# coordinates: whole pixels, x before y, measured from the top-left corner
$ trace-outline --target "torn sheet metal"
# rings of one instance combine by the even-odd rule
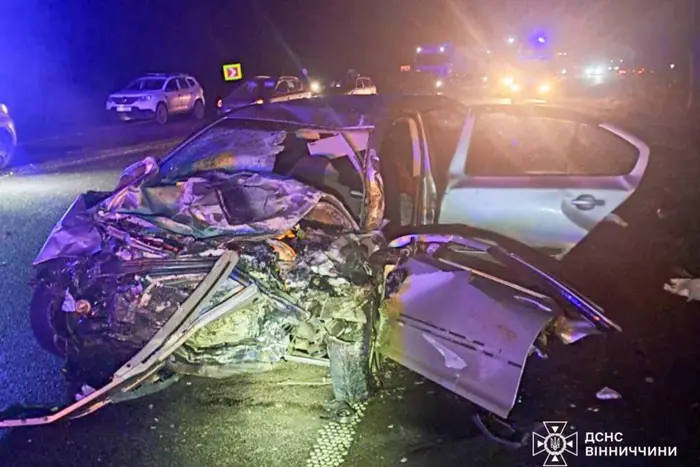
[[[89,193],[79,195],[74,201],[60,220],[53,228],[34,261],[34,266],[59,257],[70,257],[93,254],[99,251],[102,239],[97,227],[90,220],[92,214],[89,210],[96,201],[107,196],[108,194],[99,195]]]
[[[278,176],[244,172],[232,174],[214,173],[210,178],[192,177],[181,183],[154,187],[142,186],[120,193],[103,202],[94,218],[101,223],[115,223],[129,216],[139,217],[142,225],[151,225],[153,231],[163,230],[174,234],[202,239],[225,235],[247,238],[281,234],[295,226],[318,202],[322,195],[320,191],[292,179],[284,179]]]
[[[668,283],[664,284],[663,289],[668,292],[682,297],[686,297],[688,302],[695,300],[700,300],[700,279],[696,278],[671,278]]]
[[[385,305],[386,320],[382,325],[378,346],[379,352],[448,389],[500,416],[507,417],[515,402],[525,363],[534,342],[554,316],[550,313],[522,305],[513,298],[514,292],[505,286],[473,275],[466,271],[445,271],[412,259],[407,262],[408,277]]]
[[[347,349],[366,348],[369,318],[378,305],[381,275],[376,275],[368,263],[369,255],[384,245],[381,233],[359,234],[346,230],[349,215],[337,208],[337,201],[308,188],[310,196],[295,203],[285,202],[281,207],[299,209],[314,220],[284,218],[266,232],[259,226],[252,239],[223,228],[220,235],[184,241],[187,237],[174,229],[166,230],[141,206],[154,198],[144,194],[132,205],[134,198],[124,197],[116,209],[124,211],[131,207],[128,223],[120,216],[105,213],[95,216],[96,225],[103,227],[104,240],[99,254],[43,267],[39,280],[49,284],[63,284],[63,302],[53,314],[64,324],[56,329],[66,351],[66,374],[70,379],[99,387],[111,379],[113,373],[138,350],[148,345],[204,278],[224,244],[238,251],[237,273],[222,284],[205,309],[224,303],[246,284],[256,284],[263,295],[255,301],[230,310],[201,329],[177,350],[169,367],[184,372],[203,375],[227,375],[270,369],[290,351],[316,358],[328,358],[327,341],[331,338],[347,344]],[[166,258],[152,258],[133,246],[152,234],[177,246]],[[291,181],[261,177],[264,182],[255,184],[244,183],[240,193],[251,199],[260,193],[255,188],[263,186],[280,199]],[[367,393],[367,381],[352,381],[339,394],[353,393],[359,399]],[[323,205],[334,214],[325,220],[344,219],[344,224],[320,223],[314,209]],[[267,226],[264,209],[275,209],[274,202],[262,203],[263,214],[251,208],[244,213],[254,220],[264,218],[258,225]],[[76,301],[86,301],[90,313],[81,315],[75,313]],[[191,195],[191,190],[183,188],[175,198]],[[219,188],[221,204],[226,207],[225,190]],[[222,217],[227,220],[233,217],[222,209]],[[208,196],[206,184],[198,195]],[[297,333],[303,326],[312,333]],[[318,205],[306,208],[315,199]]]

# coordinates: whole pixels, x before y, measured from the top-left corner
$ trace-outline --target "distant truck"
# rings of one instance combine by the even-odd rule
[[[417,48],[412,71],[430,73],[434,75],[438,78],[446,79],[454,76],[473,72],[476,64],[473,54],[469,49],[457,47],[450,43],[445,43],[434,45],[422,45]]]
[[[451,43],[443,43],[417,46],[413,64],[409,73],[415,76],[423,76],[422,79],[413,78],[408,81],[424,83],[421,87],[424,93],[427,89],[425,84],[429,80],[426,76],[432,77],[432,92],[439,93],[447,93],[466,88],[472,89],[481,87],[482,81],[487,65],[486,51],[480,52],[468,47],[458,47]]]

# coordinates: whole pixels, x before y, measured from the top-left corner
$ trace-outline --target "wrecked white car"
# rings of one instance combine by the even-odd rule
[[[126,169],[114,192],[81,195],[55,227],[36,259],[35,294],[31,309],[32,328],[42,347],[66,359],[65,374],[77,393],[75,404],[48,412],[5,412],[0,427],[35,425],[88,414],[106,405],[149,393],[171,384],[182,374],[219,377],[272,369],[288,360],[329,366],[337,402],[367,398],[384,358],[390,358],[503,418],[514,406],[526,360],[553,336],[568,344],[592,334],[621,330],[600,308],[556,276],[554,256],[566,253],[635,190],[646,165],[647,147],[629,135],[557,109],[520,107],[466,107],[438,95],[392,98],[355,96],[267,104],[234,111],[187,140],[159,162],[151,157]],[[612,151],[598,166],[562,150],[552,165],[530,159],[554,150],[527,140],[530,118],[543,125],[572,125],[569,144],[600,144]],[[553,142],[561,145],[566,138],[558,132]],[[506,152],[515,146],[517,160]]]

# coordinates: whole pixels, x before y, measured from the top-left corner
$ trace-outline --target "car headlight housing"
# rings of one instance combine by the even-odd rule
[[[441,80],[437,80],[435,83],[435,87],[437,88],[441,88],[443,86],[443,82]]]
[[[148,101],[152,99],[152,97],[151,95],[147,95],[145,96],[141,96],[136,100],[139,102],[143,102]]]
[[[538,88],[539,93],[544,94],[546,94],[550,92],[551,90],[551,85],[548,83],[542,83]]]
[[[321,87],[320,83],[316,81],[312,81],[309,86],[311,92],[315,93],[319,93],[321,91]]]

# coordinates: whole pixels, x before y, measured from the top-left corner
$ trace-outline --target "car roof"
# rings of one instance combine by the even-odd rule
[[[595,114],[552,105],[516,104],[463,103],[442,95],[377,94],[364,96],[336,95],[254,105],[234,110],[225,115],[224,119],[277,122],[302,127],[313,127],[331,129],[366,128],[373,127],[383,115],[388,113],[414,111],[426,112],[443,108],[468,111],[478,114],[489,112],[499,112],[515,114],[530,114],[535,113],[539,116],[580,121],[596,125],[604,122]]]
[[[383,114],[396,105],[401,107],[419,109],[424,111],[439,107],[445,103],[453,103],[459,105],[456,101],[439,96],[424,96],[386,95],[352,96],[345,95],[335,96],[327,96],[248,106],[229,112],[224,118],[234,120],[264,121],[282,123],[300,127],[333,129],[372,128]]]
[[[274,75],[257,75],[252,78],[253,80],[262,79],[273,80],[294,79],[301,79],[297,77],[292,75],[278,75],[280,76]]]
[[[148,73],[137,79],[148,78],[169,78],[176,77],[193,78],[192,76],[184,73]]]

